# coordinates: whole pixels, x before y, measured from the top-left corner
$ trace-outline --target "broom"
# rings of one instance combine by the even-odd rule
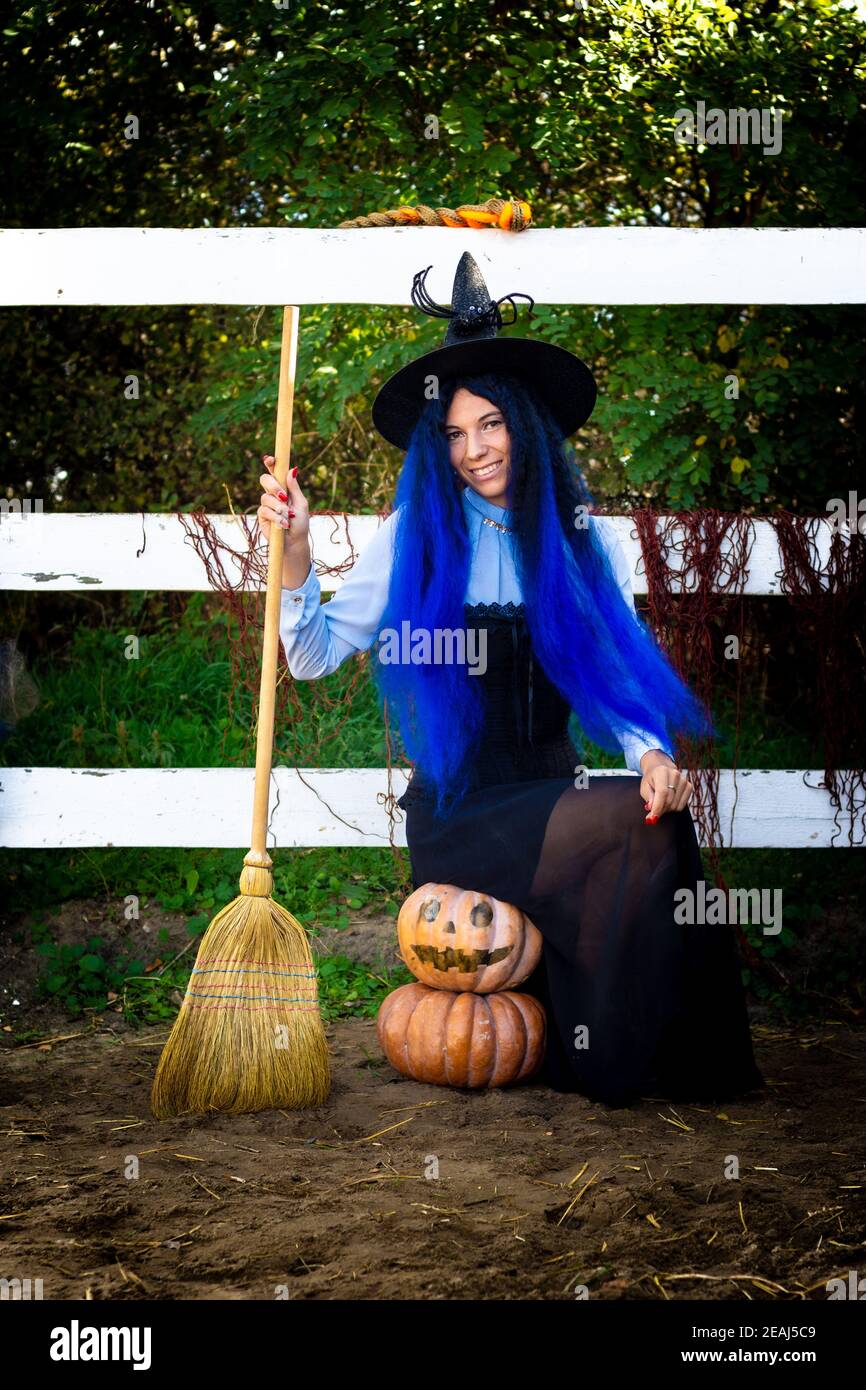
[[[305,930],[295,917],[272,899],[272,861],[265,847],[272,759],[284,530],[273,523],[270,532],[262,665],[258,717],[251,847],[240,876],[240,895],[217,914],[204,934],[182,1006],[161,1056],[152,1089],[152,1109],[157,1119],[190,1112],[224,1111],[233,1114],[271,1108],[299,1108],[323,1103],[331,1090],[328,1049],[318,1004],[316,974]],[[284,491],[289,468],[298,334],[298,308],[287,305],[283,315],[274,474]]]

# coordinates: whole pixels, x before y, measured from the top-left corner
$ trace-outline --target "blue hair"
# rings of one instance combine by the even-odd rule
[[[591,500],[572,453],[543,402],[529,386],[514,378],[493,374],[441,382],[439,398],[428,402],[412,435],[395,494],[397,516],[389,594],[381,625],[399,632],[403,621],[427,630],[466,629],[464,602],[469,576],[469,538],[462,500],[462,483],[452,465],[444,425],[452,398],[459,386],[494,403],[502,413],[511,436],[509,506],[515,531],[515,561],[535,658],[577,716],[585,734],[599,745],[618,752],[617,729],[639,728],[673,747],[674,735],[712,732],[706,710],[672,668],[653,635],[623,597],[594,524],[576,526],[577,507],[589,508]],[[482,683],[470,677],[465,664],[387,664],[374,662],[376,686],[396,715],[405,751],[435,791],[437,814],[444,814],[465,795],[484,718]]]

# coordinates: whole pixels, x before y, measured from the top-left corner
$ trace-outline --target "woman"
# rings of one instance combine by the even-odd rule
[[[309,511],[295,473],[280,492],[269,455],[258,516],[266,535],[273,523],[287,528],[281,634],[292,676],[311,680],[332,672],[347,656],[376,644],[375,680],[397,718],[414,773],[402,799],[414,885],[447,881],[518,905],[539,928],[545,941],[541,963],[524,987],[544,1003],[549,1023],[543,1081],[618,1106],[654,1089],[678,1099],[721,1098],[764,1084],[754,1061],[735,947],[729,927],[678,925],[674,895],[703,876],[689,803],[692,787],[672,758],[672,737],[706,727],[705,714],[635,614],[629,569],[610,523],[590,514],[585,486],[563,441],[588,418],[596,397],[590,370],[569,351],[536,340],[499,337],[505,299],[516,317],[515,295],[494,303],[468,252],[458,266],[450,310],[427,297],[424,271],[414,278],[412,301],[426,313],[450,319],[443,346],[407,364],[381,388],[372,411],[382,436],[407,451],[394,508],[331,601],[323,606],[308,543]],[[628,768],[641,777],[587,777],[567,728],[572,711],[595,742],[623,750]]]

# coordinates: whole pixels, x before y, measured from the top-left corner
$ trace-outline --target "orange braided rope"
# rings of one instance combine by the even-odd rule
[[[404,206],[389,210],[379,211],[340,223],[339,228],[364,228],[409,225],[440,226],[478,229],[490,226],[519,233],[531,224],[531,206],[525,201],[514,199],[489,198],[484,204],[463,204],[455,210],[444,208],[432,208],[426,205]]]

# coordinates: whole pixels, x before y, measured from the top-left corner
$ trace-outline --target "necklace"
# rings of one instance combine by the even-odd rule
[[[483,516],[482,517],[482,523],[498,530],[499,531],[508,534],[513,534],[513,528],[506,527],[505,525],[493,519]]]

